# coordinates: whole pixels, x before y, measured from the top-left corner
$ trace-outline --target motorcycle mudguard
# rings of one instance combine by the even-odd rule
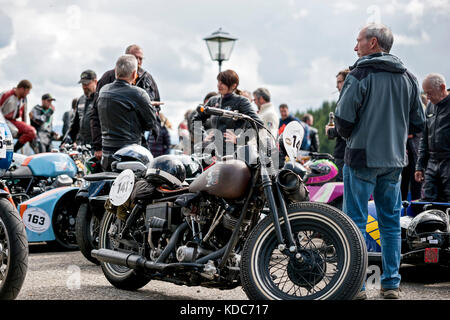
[[[330,203],[339,198],[343,197],[344,187],[343,182],[331,182],[325,184],[322,186],[312,186],[308,185],[306,186],[310,193],[310,201],[315,202]]]
[[[60,199],[68,193],[72,192],[74,197],[79,188],[77,187],[62,187],[60,188],[53,189],[30,199],[18,205],[18,210],[26,228],[27,237],[29,242],[36,242],[51,241],[55,240],[55,237],[52,224],[52,219],[55,207]]]

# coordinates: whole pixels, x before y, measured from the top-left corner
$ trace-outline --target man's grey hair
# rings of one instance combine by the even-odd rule
[[[271,96],[269,90],[265,88],[258,88],[252,93],[257,97],[262,97],[266,102],[270,102],[271,98]]]
[[[432,73],[427,75],[424,81],[424,83],[426,82],[432,87],[436,89],[439,89],[441,86],[442,85],[446,86],[446,81],[443,75],[436,73]]]
[[[142,52],[142,48],[139,46],[135,44],[131,44],[133,45],[128,46],[125,51],[125,54],[132,54],[130,53],[136,50],[141,50]]]
[[[118,59],[116,63],[115,71],[116,75],[116,78],[130,78],[133,72],[133,71],[137,71],[138,65],[137,60],[134,55],[129,54],[125,54]]]
[[[389,53],[392,47],[394,41],[394,37],[392,31],[386,26],[382,24],[378,23],[372,23],[364,26],[366,39],[369,39],[373,37],[377,39],[379,47],[381,48],[383,52]]]

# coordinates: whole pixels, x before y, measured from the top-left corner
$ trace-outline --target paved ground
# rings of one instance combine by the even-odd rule
[[[133,292],[119,290],[112,287],[103,275],[100,267],[88,262],[79,251],[67,252],[49,252],[45,245],[32,245],[29,260],[29,268],[24,285],[17,299],[22,300],[38,299],[43,300],[65,299],[88,300],[124,300],[128,299],[139,300],[143,299],[162,300],[192,299],[205,300],[241,300],[248,299],[241,288],[225,291],[196,287],[179,286],[159,281],[152,281],[139,291]],[[450,269],[444,268],[405,266],[401,268],[402,280],[402,300],[450,300]],[[373,289],[368,291],[369,299],[378,299],[378,290]]]

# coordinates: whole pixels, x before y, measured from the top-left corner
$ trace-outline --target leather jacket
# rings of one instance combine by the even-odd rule
[[[416,171],[425,171],[429,159],[440,160],[450,159],[450,94],[436,105],[430,103],[426,111],[426,125],[420,143],[418,151],[419,155],[416,167]]]
[[[96,101],[98,98],[99,93],[103,86],[114,82],[115,78],[115,70],[113,69],[104,73],[100,80],[98,81],[95,101],[93,111],[90,120],[92,139],[93,149],[96,151],[102,150],[102,134]],[[140,88],[144,89],[148,94],[152,102],[153,101],[160,101],[160,96],[158,88],[155,81],[149,72],[141,68],[138,71],[138,78],[135,85]]]
[[[214,107],[227,110],[236,111],[240,113],[245,114],[258,121],[262,125],[264,124],[251,106],[250,101],[245,97],[232,93],[231,93],[224,96],[217,96],[213,97],[207,102],[206,106]],[[215,116],[210,116],[203,114],[197,112],[193,117],[194,127],[196,121],[201,121],[203,126],[209,120],[212,128],[216,129],[222,132],[222,134],[226,132],[227,129],[235,131],[235,134],[239,136],[242,132],[241,130],[251,129],[250,124],[244,120],[234,121],[236,120]],[[223,151],[227,150],[225,141],[223,143]]]
[[[157,136],[160,128],[157,119],[156,110],[151,104],[150,96],[142,89],[131,85],[123,80],[117,79],[112,83],[104,86],[99,93],[97,104],[98,113],[101,127],[102,139],[102,149],[108,151],[115,151],[126,145],[133,144],[141,144],[141,137],[144,131],[152,131]]]
[[[92,144],[92,137],[91,133],[90,120],[93,106],[94,102],[95,94],[91,94],[88,98],[85,94],[78,99],[77,106],[68,131],[67,131],[63,140],[66,140],[67,137],[70,137],[73,142],[77,142],[79,144]]]

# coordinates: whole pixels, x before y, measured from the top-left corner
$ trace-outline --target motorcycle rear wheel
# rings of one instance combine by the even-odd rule
[[[288,207],[288,215],[297,247],[302,255],[303,261],[288,256],[278,250],[278,243],[272,218],[268,216],[257,225],[252,231],[244,246],[241,267],[241,281],[245,292],[250,299],[261,300],[286,300],[297,299],[301,300],[324,299],[342,300],[351,299],[360,291],[365,277],[368,260],[364,239],[358,228],[344,213],[329,205],[307,202],[293,204]],[[284,222],[280,222],[283,230]]]
[[[134,270],[124,266],[112,264],[110,263],[100,262],[104,274],[108,281],[116,288],[124,290],[134,291],[145,286],[150,280],[149,278],[139,273]],[[100,226],[99,249],[103,248],[113,250],[115,249],[110,236],[109,233],[111,226],[115,223],[117,218],[115,214],[107,211],[103,217]]]
[[[16,298],[20,291],[26,276],[28,265],[28,242],[24,225],[19,215],[10,202],[4,198],[0,198],[0,300],[12,300]]]

